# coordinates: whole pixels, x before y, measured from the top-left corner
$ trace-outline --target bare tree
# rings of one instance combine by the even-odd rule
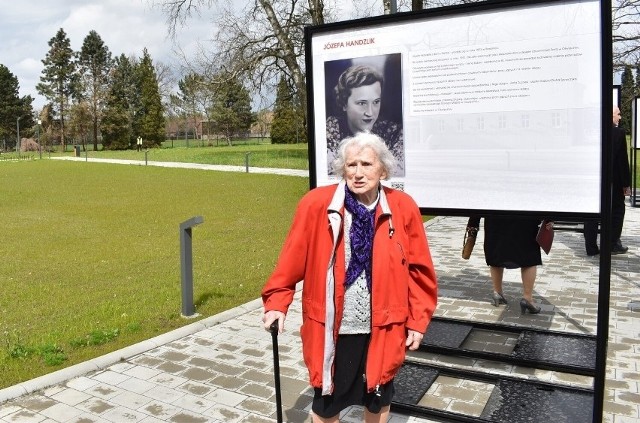
[[[173,89],[176,83],[176,79],[175,75],[171,66],[162,62],[158,61],[153,63],[158,83],[158,88],[161,96],[163,105],[168,109],[170,102],[170,98]]]
[[[622,70],[626,64],[634,64],[640,62],[640,0],[614,0],[612,3],[612,30],[613,52],[613,65],[615,70]]]
[[[167,17],[171,33],[175,33],[177,26],[185,23],[188,18],[195,14],[200,14],[206,9],[210,9],[214,16],[218,29],[214,37],[216,47],[213,51],[203,49],[199,58],[200,68],[196,70],[203,75],[211,75],[210,82],[215,85],[225,81],[218,81],[213,75],[227,74],[251,83],[254,90],[259,91],[266,86],[274,87],[282,74],[292,81],[300,94],[302,106],[306,109],[306,91],[304,71],[304,26],[323,24],[330,14],[323,0],[256,0],[247,3],[245,7],[240,9],[237,2],[222,2],[215,0],[159,0]]]
[[[229,74],[245,81],[253,92],[263,92],[266,86],[272,94],[279,79],[283,76],[292,81],[306,115],[306,89],[304,59],[304,26],[316,25],[334,21],[338,12],[346,19],[370,16],[383,13],[386,0],[251,0],[230,2],[215,0],[153,0],[160,4],[168,21],[170,32],[175,35],[177,28],[185,24],[190,17],[207,15],[211,17],[215,31],[212,40],[215,45],[202,46],[197,58],[190,58],[190,71],[204,75],[214,90],[217,85],[225,82],[217,80],[214,75]],[[614,63],[630,62],[640,50],[637,31],[638,4],[640,0],[614,0],[615,4],[612,11],[614,32]],[[398,12],[462,4],[474,3],[481,0],[397,0]]]

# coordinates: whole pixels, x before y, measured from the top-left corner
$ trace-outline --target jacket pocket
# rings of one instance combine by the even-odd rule
[[[303,358],[306,366],[309,372],[310,382],[314,387],[320,387],[322,383],[322,360],[324,348],[324,322],[325,318],[323,308],[312,303],[311,301],[303,299],[303,314],[302,325],[300,329],[300,334],[302,345]]]
[[[302,298],[302,305],[303,321],[307,318],[311,319],[320,323],[324,323],[326,318],[324,305],[319,305],[317,301],[311,301],[313,300]]]
[[[379,310],[374,310],[372,313],[372,325],[377,327],[390,325],[395,324],[403,324],[407,321],[408,317],[408,307],[404,306],[398,306],[396,307]]]

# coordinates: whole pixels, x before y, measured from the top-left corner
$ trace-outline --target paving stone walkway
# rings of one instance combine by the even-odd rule
[[[103,422],[248,423],[274,422],[275,404],[271,336],[261,328],[261,301],[257,300],[113,353],[0,391],[0,422],[52,422],[99,423]],[[596,334],[599,258],[585,256],[582,234],[575,231],[557,231],[550,256],[543,256],[543,265],[539,270],[534,295],[543,308],[539,315],[521,315],[519,310],[520,282],[518,270],[505,270],[505,293],[511,304],[495,308],[489,302],[491,288],[482,250],[482,231],[470,260],[461,260],[460,254],[465,217],[438,217],[425,224],[439,280],[439,302],[436,315],[474,321],[509,323],[570,332]],[[628,207],[622,241],[630,247],[627,254],[612,257],[611,271],[609,340],[603,421],[610,423],[640,423],[640,223],[640,209]],[[298,330],[301,320],[298,294],[287,320],[285,333],[279,337],[281,375],[285,422],[307,422],[312,392],[307,383],[307,373],[302,361]],[[412,353],[411,359],[456,368],[477,370],[581,387],[591,387],[592,378],[522,367],[488,360],[453,357],[424,353]],[[493,389],[493,385],[440,377],[423,398],[422,404],[448,411],[479,415]],[[433,422],[437,420],[392,413],[390,423]],[[361,422],[362,408],[351,407],[343,413],[342,422]],[[513,340],[498,341],[507,350],[513,346]],[[470,339],[469,343],[496,342],[486,339]]]

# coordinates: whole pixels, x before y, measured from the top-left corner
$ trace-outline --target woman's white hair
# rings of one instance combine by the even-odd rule
[[[358,152],[362,151],[365,148],[371,148],[379,159],[385,171],[386,175],[384,179],[388,179],[394,175],[397,167],[397,161],[382,139],[378,136],[369,132],[359,132],[356,135],[343,139],[338,147],[337,156],[332,163],[332,167],[334,174],[341,178],[344,178],[345,170],[346,150],[352,147],[356,147]]]

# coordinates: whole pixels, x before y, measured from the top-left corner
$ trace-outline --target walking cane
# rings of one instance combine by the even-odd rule
[[[278,347],[278,342],[277,338],[278,334],[278,319],[271,324],[270,329],[272,337],[273,350],[274,370],[275,387],[276,395],[276,401],[277,423],[283,423],[282,408],[282,404],[280,382],[279,356]]]

